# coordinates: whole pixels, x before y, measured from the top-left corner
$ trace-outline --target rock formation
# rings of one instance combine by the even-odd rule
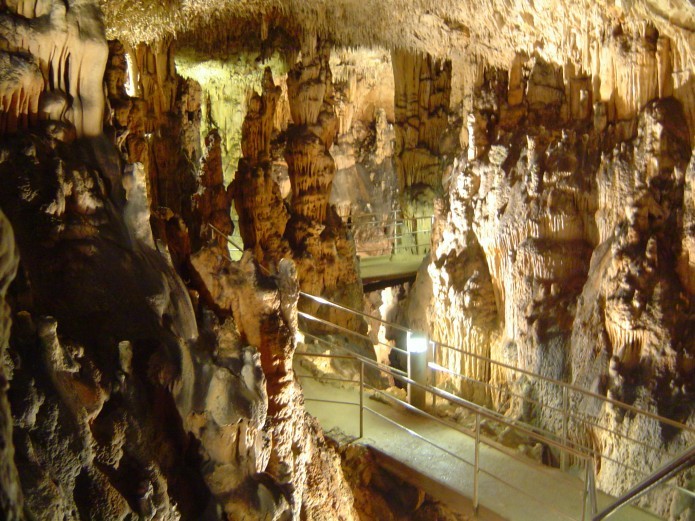
[[[131,189],[128,203],[119,177],[109,180],[104,163],[118,165],[117,155],[101,137],[71,148],[40,131],[3,140],[3,179],[1,204],[13,224],[22,258],[23,279],[13,292],[13,312],[15,321],[9,353],[14,367],[10,396],[15,422],[16,457],[28,515],[46,516],[49,512],[57,518],[121,518],[131,514],[169,519],[201,514],[207,500],[200,504],[193,496],[207,496],[195,465],[186,460],[186,435],[175,420],[179,415],[170,388],[191,385],[187,343],[197,337],[197,329],[187,292],[164,258],[131,224],[141,222],[128,206],[143,200],[134,196],[138,183]]]
[[[646,79],[629,79],[613,84],[604,81],[604,70],[592,81],[613,89],[610,102],[589,103],[592,78],[567,78],[561,69],[538,59],[524,60],[509,72],[488,68],[474,89],[468,121],[468,154],[457,161],[435,234],[434,257],[429,268],[434,290],[429,319],[432,335],[447,344],[553,379],[566,381],[661,415],[692,421],[688,382],[691,372],[690,310],[687,214],[689,206],[684,189],[691,155],[688,125],[682,104],[670,97],[659,98],[656,46],[639,70]],[[477,401],[492,403],[509,414],[560,434],[562,418],[550,408],[563,409],[562,397],[555,387],[443,348],[436,353],[438,361],[464,376],[445,383]],[[595,427],[577,421],[571,435],[593,445],[606,458],[597,462],[599,485],[612,493],[620,493],[642,474],[626,471],[621,462],[642,460],[646,469],[654,468],[667,456],[637,444],[611,443],[611,430],[625,431],[639,428],[607,407],[573,403]],[[692,441],[685,433],[671,438],[665,426],[653,424],[636,438],[675,453]],[[640,89],[620,94],[640,82]],[[633,37],[620,33],[619,37],[633,42]]]
[[[117,41],[110,42],[110,54],[106,77],[112,124],[116,132],[115,140],[126,162],[133,164],[140,163],[146,176],[147,197],[153,217],[158,221],[155,231],[155,238],[168,245],[177,265],[180,256],[177,251],[191,247],[183,245],[175,218],[180,217],[190,229],[190,240],[194,248],[211,236],[201,228],[204,223],[214,223],[231,232],[231,222],[214,215],[230,206],[230,202],[223,193],[220,158],[215,159],[219,145],[212,136],[207,144],[202,176],[198,175],[203,154],[200,137],[201,111],[201,88],[195,81],[184,79],[176,73],[174,61],[175,45],[167,39],[150,45],[140,44],[132,48]],[[193,196],[196,192],[201,191],[194,202]]]
[[[285,152],[292,188],[292,213],[285,235],[295,254],[300,285],[303,291],[316,295],[321,295],[353,308],[361,304],[362,291],[356,264],[354,245],[334,208],[328,204],[335,168],[335,164],[329,152],[338,130],[338,121],[334,113],[332,97],[332,79],[329,63],[329,46],[309,36],[302,43],[302,59],[288,72],[288,95],[293,124],[288,128]]]
[[[395,85],[395,118],[396,134],[394,155],[399,184],[401,209],[411,232],[430,224],[425,221],[411,218],[432,216],[433,211],[433,200],[442,183],[442,176],[447,159],[445,147],[440,142],[448,125],[452,67],[451,60],[440,61],[431,56],[405,50],[392,52],[392,57]]]
[[[407,219],[434,213],[432,252],[412,294],[427,295],[428,306],[409,303],[412,324],[427,326],[430,337],[478,356],[437,347],[434,361],[463,376],[439,376],[438,385],[554,434],[564,429],[560,408],[571,407],[568,439],[594,450],[599,486],[615,495],[695,440],[692,436],[576,395],[564,399],[551,384],[490,362],[499,362],[693,425],[695,204],[693,197],[695,126],[695,13],[690,0],[421,1],[406,7],[393,0],[261,1],[0,0],[0,210],[0,271],[0,508],[7,519],[346,519],[447,514],[410,505],[403,510],[382,498],[365,507],[366,489],[377,481],[353,474],[361,458],[330,445],[306,410],[292,370],[298,307],[364,334],[368,324],[299,298],[299,289],[354,308],[363,307],[355,243],[345,222],[371,211],[386,215],[397,206]],[[231,264],[224,235],[233,232],[230,203],[235,203],[247,257]],[[651,500],[661,514],[684,518],[691,512],[667,495]],[[388,228],[370,235],[390,248]],[[356,347],[373,358],[373,345]],[[276,181],[286,169],[286,187]]]
[[[124,93],[128,69],[123,47],[112,42],[107,79],[114,143],[100,130],[90,134],[85,99],[65,98],[82,108],[32,128],[31,105],[21,105],[24,115],[5,129],[29,126],[25,132],[4,136],[0,153],[0,205],[13,225],[22,257],[21,276],[10,294],[15,325],[3,367],[12,368],[11,402],[18,478],[13,466],[6,411],[2,409],[3,427],[3,514],[9,518],[22,518],[22,492],[26,516],[44,519],[123,519],[135,516],[150,519],[219,519],[221,510],[247,519],[314,518],[354,519],[350,492],[341,477],[338,457],[326,448],[319,428],[301,409],[301,393],[290,372],[296,322],[296,276],[292,270],[281,271],[286,296],[272,303],[262,291],[240,279],[234,292],[242,292],[250,305],[242,318],[258,326],[239,329],[196,303],[210,302],[208,294],[189,293],[171,264],[173,253],[184,267],[191,249],[177,249],[169,234],[159,236],[150,229],[150,206],[163,204],[195,226],[194,200],[201,219],[223,228],[229,216],[213,134],[203,166],[203,190],[194,197],[198,185],[188,175],[196,170],[181,162],[199,157],[197,129],[200,96],[193,84],[174,77],[170,46],[136,48],[141,100]],[[16,264],[9,228],[3,223],[3,296]],[[337,492],[334,505],[326,505],[307,483],[319,483]],[[54,97],[71,95],[68,86],[43,79]],[[41,56],[24,53],[22,59],[41,63]],[[97,33],[95,47],[106,49],[105,39]],[[5,13],[9,20],[21,25],[25,18]],[[3,311],[3,350],[8,319]],[[94,112],[104,114],[104,98]],[[91,79],[103,77],[104,67]]]
[[[6,362],[8,355],[7,351],[10,337],[11,319],[11,310],[6,300],[7,288],[14,278],[17,270],[18,259],[12,229],[6,217],[0,212],[0,344],[0,358],[3,362],[0,372],[0,509],[5,519],[15,521],[23,518],[24,511],[23,504],[23,496],[15,461],[15,453],[12,439],[13,421],[7,394],[11,379]]]
[[[2,56],[4,74],[2,80],[2,126],[8,133],[35,124],[39,118],[71,125],[77,137],[101,135],[104,109],[103,77],[91,73],[90,69],[103,70],[109,50],[103,36],[104,29],[97,6],[90,2],[81,2],[69,8],[64,2],[4,2],[4,11],[0,16],[0,29],[4,38]]]
[[[448,113],[451,90],[451,61],[440,62],[431,56],[404,51],[396,51],[392,55],[395,84],[396,160],[401,193],[411,188],[421,183],[434,188],[441,184],[440,149],[440,139],[448,124]]]
[[[213,130],[205,138],[205,153],[201,161],[201,174],[200,179],[201,189],[193,197],[193,211],[196,216],[195,220],[200,223],[201,234],[205,234],[206,228],[210,225],[214,228],[208,232],[220,246],[226,247],[227,243],[225,236],[231,235],[233,228],[230,214],[232,203],[232,193],[230,188],[225,188],[223,177],[223,167],[222,162],[221,139],[218,132]]]
[[[260,97],[254,93],[249,104],[249,108],[242,127],[242,143],[243,157],[239,162],[239,167],[234,181],[231,186],[234,194],[236,211],[239,216],[240,233],[244,243],[244,248],[253,250],[257,260],[268,269],[289,254],[290,250],[284,235],[289,215],[280,192],[280,188],[273,178],[270,151],[270,143],[273,130],[275,113],[281,89],[274,84],[271,70],[266,67],[263,80],[263,93]]]
[[[298,291],[294,264],[288,260],[280,261],[274,285],[264,274],[258,274],[248,253],[238,266],[233,266],[213,248],[205,248],[193,256],[192,263],[203,288],[220,311],[229,315],[237,340],[258,348],[245,348],[260,364],[267,383],[267,420],[251,428],[247,427],[233,438],[246,436],[250,460],[258,462],[259,470],[255,474],[247,472],[247,486],[255,485],[260,506],[243,503],[249,494],[232,497],[225,505],[226,512],[234,516],[251,516],[254,509],[258,510],[257,516],[248,519],[300,519],[300,515],[310,519],[357,519],[354,509],[352,495],[343,478],[338,455],[327,444],[316,422],[304,410],[301,389],[295,379],[292,367],[297,321],[296,310]],[[232,472],[237,480],[243,482],[238,465],[227,464],[228,472]],[[248,381],[249,377],[242,371],[242,376]],[[225,463],[215,461],[215,467]]]
[[[329,63],[330,51],[328,45],[308,36],[303,43],[302,58],[289,70],[287,84],[290,111],[293,123],[288,126],[284,151],[292,190],[290,206],[286,208],[278,185],[273,178],[270,157],[270,145],[275,119],[275,111],[282,90],[274,84],[270,68],[265,69],[262,95],[253,94],[242,129],[242,157],[232,188],[240,221],[240,229],[245,248],[253,249],[257,259],[272,273],[282,258],[292,258],[296,264],[300,286],[305,292],[326,297],[353,308],[361,306],[362,290],[357,270],[354,243],[335,209],[328,203],[336,165],[329,151],[337,133],[338,123],[333,106],[332,79]],[[360,329],[365,325],[344,314],[341,324]],[[316,303],[309,301],[301,304],[311,310],[318,310]],[[343,315],[332,310],[333,315]]]

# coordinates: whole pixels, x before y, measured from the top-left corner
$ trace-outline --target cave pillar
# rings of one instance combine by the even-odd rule
[[[270,68],[265,68],[262,85],[263,91],[261,95],[254,93],[249,103],[248,111],[242,126],[242,157],[239,161],[237,173],[231,186],[236,210],[239,217],[239,226],[245,249],[252,249],[257,260],[269,270],[271,262],[276,263],[289,253],[289,248],[283,236],[289,216],[280,193],[279,187],[272,177],[272,162],[270,156],[270,144],[277,104],[282,90],[274,84]]]
[[[315,295],[320,295],[355,309],[361,309],[363,292],[358,270],[354,241],[333,206],[328,204],[336,165],[329,151],[338,132],[339,121],[335,114],[332,77],[329,65],[330,47],[313,36],[307,36],[302,43],[301,57],[288,73],[287,85],[290,111],[293,123],[288,127],[285,153],[292,190],[291,215],[284,236],[292,249],[302,290]],[[336,310],[325,310],[326,318],[338,321],[341,325],[363,331],[367,325],[360,319],[344,315]],[[312,312],[314,303],[301,303]],[[374,357],[372,349],[369,355]]]
[[[141,163],[146,176],[147,193],[152,213],[155,237],[167,243],[176,268],[210,236],[203,225],[210,222],[227,233],[232,231],[231,221],[223,216],[231,206],[231,197],[226,191],[217,171],[221,169],[219,138],[208,136],[203,151],[200,136],[202,90],[198,82],[178,76],[175,67],[175,48],[173,40],[165,39],[151,44],[142,43],[130,48],[116,41],[110,42],[108,64],[105,77],[111,113],[110,119],[116,134],[116,144],[128,163]],[[129,95],[126,86],[128,82],[138,97]]]
[[[420,183],[435,187],[441,183],[440,152],[440,139],[447,126],[451,91],[451,78],[452,68],[450,60],[437,60],[430,56],[402,50],[392,52],[392,57],[395,85],[396,163],[400,188],[402,192]]]
[[[315,223],[325,224],[327,217],[328,201],[335,170],[335,163],[329,151],[338,132],[338,120],[335,114],[333,95],[332,77],[329,65],[330,49],[328,44],[312,41],[303,46],[301,60],[293,66],[288,75],[287,81],[290,112],[293,123],[288,130],[288,141],[285,156],[287,161],[292,189],[292,205],[293,213]]]

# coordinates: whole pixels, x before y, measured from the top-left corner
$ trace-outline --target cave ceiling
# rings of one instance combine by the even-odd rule
[[[695,41],[695,2],[689,0],[341,0],[101,0],[108,36],[130,42],[151,42],[169,37],[177,38],[180,47],[219,52],[242,41],[249,42],[249,36],[265,40],[277,34],[313,34],[329,39],[337,46],[377,46],[426,52],[436,57],[449,57],[464,53],[482,57],[492,65],[507,66],[517,53],[535,54],[549,61],[589,63],[593,42],[600,42],[608,31],[615,31],[627,26],[633,29],[653,25],[660,33],[671,38],[681,50],[683,66],[692,66],[691,50]],[[282,38],[277,38],[275,44],[283,45]]]

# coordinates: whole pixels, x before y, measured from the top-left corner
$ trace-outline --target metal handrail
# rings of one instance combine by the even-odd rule
[[[604,404],[609,404],[627,411],[638,414],[684,431],[695,433],[695,429],[676,421],[596,393],[569,383],[557,380],[522,369],[514,367],[478,354],[459,349],[430,339],[429,344],[456,351],[462,354],[511,371],[560,387],[563,392],[563,410],[565,414],[569,408],[567,395],[571,391],[578,393],[582,396],[598,400]],[[409,328],[396,324],[391,323],[382,319],[329,301],[323,298],[301,292],[300,295],[337,309],[379,322],[404,332],[415,332]],[[337,325],[300,312],[300,316],[320,321],[325,325],[340,328]],[[372,341],[369,338],[346,328],[342,328],[344,332]],[[563,423],[563,430],[562,441],[567,442],[566,424],[569,418],[564,418]],[[610,459],[607,455],[600,454],[590,448],[582,447],[582,449],[589,449],[589,455],[596,455]],[[228,241],[235,246],[233,241],[213,226],[210,226],[214,231],[225,236]],[[623,437],[624,435],[603,427],[601,428]],[[585,422],[588,420],[571,415],[576,420]],[[578,457],[586,457],[587,453],[583,450]],[[404,375],[400,374],[394,377],[402,379]],[[272,276],[267,269],[263,269],[266,274]],[[433,396],[444,397],[436,393],[432,393]],[[352,356],[360,357],[353,352]],[[454,397],[450,393],[445,394]],[[625,462],[616,462],[622,464]]]
[[[460,353],[501,368],[519,373],[568,390],[576,392],[586,397],[596,399],[637,414],[640,414],[659,422],[695,434],[695,429],[679,422],[636,407],[620,401],[593,392],[575,385],[548,377],[523,369],[515,367],[469,351],[462,350],[432,339],[427,339],[431,344]],[[389,322],[378,317],[337,304],[320,297],[301,292],[300,295],[337,309],[360,316],[367,319],[376,321],[388,326],[406,333],[419,333],[414,330],[401,325]],[[327,324],[336,325],[326,321]]]
[[[431,223],[433,218],[432,216],[417,216],[413,217],[404,217],[393,219],[356,220],[345,223],[348,228],[358,226],[367,226],[372,225],[377,226],[384,225],[384,226],[404,224],[415,221],[417,222],[422,221]]]
[[[505,390],[509,395],[515,398],[521,399],[531,404],[559,413],[565,413],[578,423],[589,425],[594,428],[616,434],[615,431],[599,424],[590,421],[583,415],[570,408],[568,409],[557,407],[547,403],[525,397],[508,390]],[[497,391],[504,391],[502,386],[496,385],[463,375],[431,361],[428,366],[432,371],[447,374],[474,384]],[[659,450],[663,447],[652,445],[647,443],[630,437],[626,435],[621,435],[621,438],[650,449]],[[642,471],[636,470],[645,476],[648,473]]]
[[[360,333],[355,332],[348,328],[343,327],[326,320],[314,316],[308,313],[302,311],[298,311],[298,316],[300,317],[320,323],[324,325],[331,326],[340,331],[344,333],[349,334],[367,341],[372,343],[372,340],[367,336]],[[407,354],[407,351],[398,348],[394,348],[402,353]],[[384,345],[386,347],[392,348],[392,346]]]
[[[562,426],[562,433],[555,433],[528,425],[528,429],[533,432],[543,432],[543,441],[549,440],[548,435],[560,440],[564,443],[568,443],[568,426],[570,418],[581,423],[587,423],[586,419],[573,414],[569,405],[568,394],[570,390],[599,399],[604,403],[609,403],[652,419],[661,423],[674,426],[681,430],[693,432],[693,429],[688,426],[669,419],[608,398],[559,381],[553,380],[531,373],[529,376],[548,381],[552,384],[560,385],[563,391],[563,410],[559,413],[563,415]],[[626,463],[618,460],[590,446],[580,445],[576,446],[584,457],[599,457],[644,476],[645,472]],[[614,430],[601,426],[602,430],[613,433],[627,441],[640,444],[649,448],[654,448],[624,435]],[[325,325],[329,325],[338,329],[346,329],[328,321],[314,317],[306,313],[300,312],[304,318],[317,321]],[[566,453],[561,451],[561,469],[566,470]],[[368,317],[380,322],[386,322],[378,318],[367,315]],[[395,325],[400,329],[410,331],[410,329]],[[336,304],[336,308],[350,309]],[[366,315],[359,311],[355,314]],[[509,367],[509,369],[515,370],[517,368]],[[529,399],[521,397],[521,399],[527,400]]]
[[[522,424],[511,421],[502,415],[435,387],[417,382],[406,376],[394,373],[393,368],[357,354],[351,354],[352,358],[360,364],[360,438],[364,437],[363,411],[366,410],[380,417],[453,457],[473,467],[473,508],[477,512],[479,505],[479,474],[485,474],[535,501],[555,510],[560,514],[571,519],[567,514],[557,511],[555,507],[507,482],[502,478],[480,467],[479,448],[481,442],[497,448],[497,444],[481,436],[481,419],[497,422],[567,453],[584,462],[586,467],[586,475],[582,498],[582,514],[580,519],[584,520],[586,516],[586,502],[590,497],[593,505],[595,494],[595,483],[591,476],[593,467],[590,458],[573,448],[552,439],[547,439]],[[475,445],[474,462],[471,463],[425,437],[372,409],[364,405],[363,396],[366,387],[411,411],[424,416],[464,434],[473,436]],[[366,384],[364,377],[364,369],[365,365],[408,384],[422,389],[426,392],[439,397],[455,405],[462,407],[475,413],[476,422],[473,430],[445,421],[393,396]],[[324,357],[328,355],[296,351],[295,355],[307,357]],[[352,380],[336,378],[343,382],[357,383]],[[322,399],[317,400],[304,398],[308,401],[326,401]],[[305,377],[320,379],[309,375],[299,375]],[[357,405],[353,402],[345,402],[346,405]],[[334,346],[344,349],[341,345]]]
[[[429,229],[401,230],[400,234],[397,231],[398,227],[407,226],[407,222],[418,221],[432,222],[433,216],[417,216],[415,217],[404,217],[395,219],[345,223],[346,227],[353,232],[367,228],[393,228],[393,233],[387,232],[388,234],[376,240],[359,241],[358,254],[368,255],[373,252],[380,252],[386,250],[390,251],[389,255],[397,255],[399,251],[416,249],[421,250],[426,254],[430,249],[430,244],[403,244],[403,239],[408,238],[412,238],[417,241],[419,236],[431,234],[431,225]],[[228,237],[212,225],[209,225],[213,230],[228,239],[236,251],[243,252],[244,248],[239,246]],[[235,231],[239,230],[239,219],[231,219],[235,226]],[[385,247],[377,245],[381,241],[388,241],[390,245]]]
[[[580,394],[586,397],[593,398],[637,414],[640,414],[666,425],[690,432],[695,434],[695,429],[674,420],[646,411],[625,403],[590,391],[569,383],[547,377],[491,359],[482,355],[456,348],[435,340],[429,339],[430,344],[455,351],[460,353],[508,370],[513,371]],[[378,317],[331,302],[327,299],[299,291],[300,295],[322,304],[378,322],[406,333],[415,331],[399,324],[391,323]],[[340,327],[328,321],[317,319],[325,325],[331,325],[338,328]],[[366,336],[357,334],[353,331],[342,328],[347,332],[368,339]],[[602,429],[608,430],[604,426]]]
[[[460,406],[480,414],[482,418],[498,422],[516,429],[531,437],[538,438],[539,434],[531,430],[521,426],[519,422],[512,422],[503,415],[470,401],[438,388],[426,384],[422,384],[406,376],[394,373],[391,367],[355,353],[351,355],[357,360],[383,373],[398,379],[404,383],[421,389],[433,395],[443,399],[455,405]],[[562,445],[560,442],[550,439],[544,439],[549,445],[559,449],[564,450],[576,457],[584,460],[586,457],[582,452],[578,451],[572,447]],[[311,356],[311,353],[301,353],[302,355]]]
[[[624,409],[631,412],[644,415],[650,418],[670,426],[690,432],[695,434],[695,428],[636,407],[620,401],[593,392],[570,383],[564,382],[503,363],[478,354],[456,348],[431,339],[430,342],[440,346],[478,359],[508,370],[514,371],[551,384],[566,388],[569,390],[577,392],[587,397],[597,399]]]
[[[329,347],[337,347],[346,351],[350,353],[349,355],[338,356],[342,358],[354,359],[353,352],[349,351],[343,346],[338,345],[331,342],[322,338],[307,332],[301,332],[305,337],[309,337],[313,339],[318,342],[328,346]],[[391,370],[403,375],[408,375],[405,371],[392,367],[391,366]],[[323,354],[320,356],[329,357],[327,354]],[[313,356],[319,356],[318,355],[311,355]]]
[[[321,304],[325,304],[335,308],[349,313],[353,313],[367,319],[373,320],[400,330],[406,333],[412,331],[408,328],[394,323],[390,323],[387,321],[375,316],[343,306],[339,304],[333,303],[322,297],[310,294],[300,291],[299,295],[311,299]]]
[[[598,514],[593,517],[593,521],[600,521],[607,518],[621,508],[633,502],[657,486],[674,477],[679,473],[695,465],[695,445],[684,453],[668,463],[635,486]]]
[[[431,235],[434,216],[430,215],[407,217],[397,210],[392,212],[377,214],[362,214],[351,217],[350,222],[345,222],[346,227],[354,234],[369,230],[382,230],[384,234],[377,239],[369,238],[363,241],[355,241],[358,254],[369,255],[373,252],[379,253],[389,249],[390,256],[414,250],[417,255],[424,254],[430,251],[431,245],[426,239]],[[387,240],[390,245],[385,247],[378,244]],[[423,225],[417,223],[429,223],[423,230]],[[365,215],[367,220],[361,220]],[[383,218],[386,214],[390,217]],[[374,246],[369,248],[370,243]]]

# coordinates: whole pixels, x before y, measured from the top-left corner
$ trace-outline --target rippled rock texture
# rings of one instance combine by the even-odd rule
[[[436,225],[433,260],[429,267],[434,290],[429,319],[432,335],[445,343],[551,379],[565,381],[652,412],[692,424],[692,292],[690,288],[689,235],[691,151],[690,133],[683,104],[671,97],[658,98],[659,67],[654,46],[636,80],[616,79],[617,103],[587,102],[578,81],[564,77],[562,69],[537,59],[525,62],[517,71],[485,70],[472,95],[468,120],[468,154],[457,161]],[[577,397],[569,405],[589,415],[594,426],[578,422],[570,427],[570,435],[605,454],[597,459],[598,483],[610,493],[620,493],[639,476],[625,469],[620,462],[639,460],[641,469],[656,468],[664,453],[619,440],[612,430],[676,453],[693,442],[687,433],[672,434],[666,426],[625,417],[609,406],[590,403]],[[472,380],[452,379],[446,384],[474,400],[490,403],[512,415],[559,434],[561,426],[562,396],[553,385],[527,378],[482,360],[443,349],[436,354],[438,361]],[[647,34],[647,44],[658,41]]]

